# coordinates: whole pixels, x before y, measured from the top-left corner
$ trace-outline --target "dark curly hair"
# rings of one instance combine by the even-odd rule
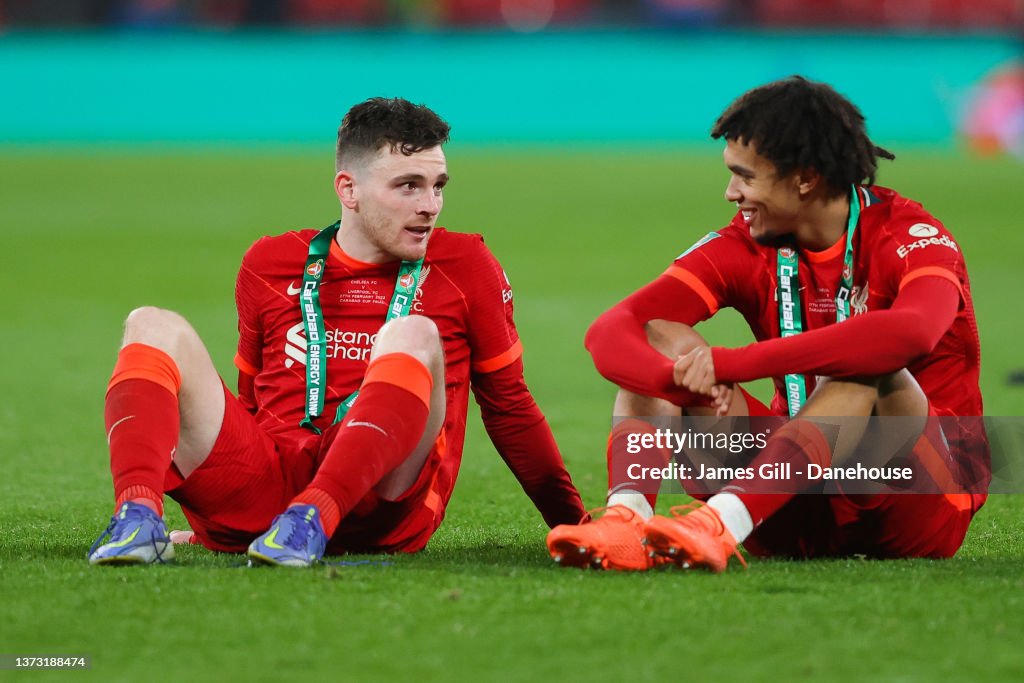
[[[772,162],[781,177],[799,169],[814,169],[825,179],[831,197],[845,193],[852,183],[874,184],[878,158],[894,159],[894,154],[875,145],[867,135],[864,116],[855,105],[828,85],[796,75],[749,90],[734,101],[721,115],[712,128],[711,137],[753,143],[758,153]]]
[[[338,132],[336,151],[336,170],[373,155],[385,145],[407,156],[446,143],[449,137],[450,127],[442,118],[424,105],[417,105],[401,98],[390,98],[374,97],[352,107],[344,117]]]

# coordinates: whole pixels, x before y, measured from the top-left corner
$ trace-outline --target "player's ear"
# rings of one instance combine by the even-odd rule
[[[797,187],[799,194],[803,197],[810,195],[814,190],[820,186],[823,181],[820,173],[813,169],[801,169],[796,172]]]
[[[350,210],[356,209],[357,203],[355,196],[355,180],[352,173],[346,170],[342,170],[336,173],[334,181],[335,190],[341,204],[346,208]]]

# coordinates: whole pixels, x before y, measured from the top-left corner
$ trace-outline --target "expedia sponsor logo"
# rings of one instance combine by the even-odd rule
[[[503,304],[507,304],[512,301],[513,297],[513,293],[511,288],[511,284],[507,274],[503,269],[503,274],[505,281],[508,286],[507,288],[502,287]]]
[[[319,259],[308,265],[306,269],[306,273],[315,279],[319,279],[323,273],[324,267],[323,259]]]
[[[342,359],[368,362],[371,349],[376,340],[376,333],[356,332],[334,328],[326,330],[322,336],[326,359]],[[301,321],[287,330],[285,345],[285,366],[290,368],[296,363],[307,365],[307,343]],[[319,381],[320,372],[318,354],[314,353],[311,373],[315,369]]]
[[[897,248],[897,254],[901,259],[906,258],[908,254],[917,249],[923,249],[932,246],[943,246],[951,249],[956,252],[959,252],[958,245],[946,235],[938,237],[929,237],[920,239]]]
[[[922,238],[932,237],[938,234],[939,232],[938,228],[924,223],[918,223],[911,226],[908,231],[911,236]]]

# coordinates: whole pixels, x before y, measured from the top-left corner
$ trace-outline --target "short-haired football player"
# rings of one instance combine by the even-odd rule
[[[830,86],[796,76],[754,88],[736,99],[715,122],[711,137],[725,139],[724,161],[730,176],[724,197],[738,208],[729,226],[709,234],[679,257],[661,276],[603,314],[589,329],[585,342],[600,373],[620,387],[613,413],[617,416],[742,415],[793,416],[771,439],[752,462],[828,466],[855,451],[862,433],[853,428],[833,444],[815,420],[830,416],[982,416],[979,370],[980,348],[967,271],[961,249],[945,226],[918,204],[874,183],[878,158],[894,158],[869,140],[860,110]],[[652,428],[639,420],[626,420],[614,426],[609,441],[610,483],[607,512],[594,522],[556,527],[548,536],[549,552],[563,565],[642,570],[661,562],[722,572],[741,542],[750,554],[804,557],[864,554],[875,557],[949,557],[960,547],[971,519],[986,499],[987,442],[980,420],[968,420],[944,437],[934,420],[919,420],[927,427],[913,443],[912,456],[937,470],[940,492],[924,494],[805,495],[759,479],[732,481],[704,504],[674,508],[672,517],[653,515],[655,496],[612,474],[611,459],[629,432]],[[710,348],[691,327],[729,306],[743,314],[757,342],[739,349]],[[763,405],[733,383],[773,377],[776,391],[770,407]],[[974,488],[947,485],[970,480]]]
[[[179,502],[199,544],[216,551],[247,552],[253,563],[309,567],[326,552],[416,552],[424,547],[443,519],[462,458],[469,391],[473,390],[492,442],[550,526],[577,521],[585,514],[547,423],[524,381],[521,344],[513,321],[512,293],[506,275],[479,235],[450,232],[435,225],[449,178],[443,146],[450,126],[429,108],[399,99],[372,98],[350,109],[338,132],[334,186],[341,205],[341,220],[322,230],[301,230],[259,239],[244,255],[235,288],[239,332],[237,397],[224,385],[195,329],[179,314],[150,306],[131,311],[106,397],[105,414],[116,503],[115,516],[88,556],[92,564],[149,563],[172,559],[174,550],[162,518],[164,494]]]

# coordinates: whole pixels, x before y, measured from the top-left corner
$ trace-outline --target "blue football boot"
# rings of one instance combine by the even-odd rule
[[[139,564],[164,563],[174,559],[174,550],[163,519],[147,506],[128,501],[122,504],[111,519],[110,525],[93,544],[87,556],[91,565]]]
[[[315,505],[293,505],[274,519],[269,530],[251,543],[248,549],[249,562],[250,566],[261,564],[295,567],[308,567],[318,562],[325,552],[327,538],[319,518],[321,514]]]

